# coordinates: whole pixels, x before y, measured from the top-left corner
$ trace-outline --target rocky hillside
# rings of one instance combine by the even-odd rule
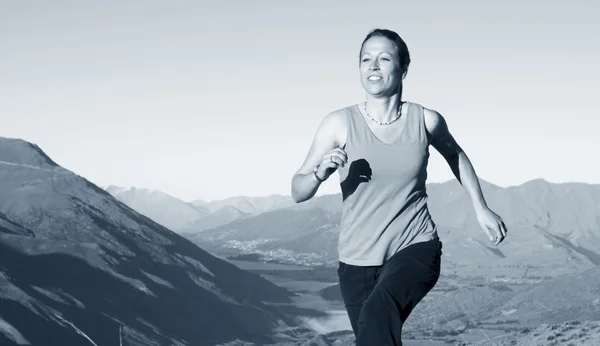
[[[56,345],[171,345],[212,345],[238,339],[263,344],[274,342],[270,331],[292,321],[268,304],[289,302],[291,293],[264,280],[261,276],[244,271],[229,263],[215,257],[175,233],[133,210],[96,185],[55,163],[36,145],[17,139],[0,138],[0,307],[0,344],[24,344],[47,345],[50,339]]]

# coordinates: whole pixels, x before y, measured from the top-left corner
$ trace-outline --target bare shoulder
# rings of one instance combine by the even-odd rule
[[[437,149],[446,159],[453,157],[462,150],[461,148],[452,135],[449,130],[445,119],[439,112],[424,107],[424,117],[425,125],[433,147]]]
[[[297,174],[305,174],[310,173],[315,166],[320,162],[322,158],[327,152],[336,148],[337,147],[343,147],[346,142],[348,107],[333,111],[324,116],[316,132],[306,157],[303,163],[297,172]]]
[[[424,111],[424,117],[425,125],[427,130],[430,135],[434,136],[438,134],[443,131],[446,126],[445,120],[443,116],[438,112],[429,108],[423,107]]]
[[[341,147],[345,144],[346,140],[348,117],[348,107],[335,110],[326,115],[323,119],[320,126],[322,130],[334,139],[337,145]]]
[[[340,108],[342,109],[338,109],[331,112],[325,116],[324,121],[326,121],[330,123],[330,125],[337,125],[335,126],[345,125],[347,117],[346,110],[346,108]]]

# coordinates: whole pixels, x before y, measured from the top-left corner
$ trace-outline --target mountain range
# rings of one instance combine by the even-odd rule
[[[226,206],[233,207],[241,212],[245,214],[254,214],[290,205],[294,203],[290,197],[286,196],[273,194],[274,195],[262,196],[236,196],[208,202],[201,199],[198,199],[191,202],[192,206],[207,208],[209,211],[214,212]]]
[[[443,258],[446,270],[449,274],[474,275],[484,275],[493,268],[493,275],[510,277],[516,280],[523,280],[527,277],[550,277],[591,268],[600,264],[600,185],[577,183],[554,184],[537,178],[518,186],[503,188],[481,180],[482,189],[489,207],[502,217],[508,228],[508,236],[500,246],[496,247],[491,244],[477,222],[473,206],[465,190],[456,180],[443,183],[427,184],[429,208],[444,245]],[[309,201],[245,217],[214,228],[195,233],[189,233],[185,236],[209,251],[223,255],[256,253],[261,255],[266,260],[297,264],[337,266],[337,246],[342,200],[340,194],[316,196]]]
[[[140,213],[149,217],[154,221],[172,230],[176,230],[188,223],[199,219],[210,214],[212,212],[201,206],[195,206],[161,191],[133,187],[127,188],[119,187],[114,185],[110,185],[104,189],[113,196],[128,206]]]
[[[449,273],[461,273],[465,275],[478,275],[490,268],[495,268],[494,273],[519,278],[527,276],[554,276],[590,268],[600,263],[600,185],[577,183],[551,183],[542,179],[535,179],[520,185],[503,188],[480,179],[480,183],[489,206],[504,219],[510,234],[499,248],[491,245],[478,224],[471,201],[463,187],[456,180],[427,184],[428,206],[445,247],[444,258]],[[276,195],[261,197],[234,197],[210,203],[196,201],[191,204],[209,210],[209,214],[180,227],[178,231],[206,250],[223,256],[245,254],[259,254],[264,260],[295,264],[337,266],[337,243],[342,203],[341,194],[315,196],[306,202],[294,203],[290,196]],[[136,197],[140,202],[145,196],[140,194]]]
[[[127,188],[109,184],[105,189],[110,194],[128,206],[158,223],[178,233],[194,233],[217,227],[242,218],[267,211],[285,207],[294,204],[293,200],[289,197],[277,195],[250,197],[246,196],[232,197],[220,200],[208,201],[197,199],[189,203],[161,191],[142,188],[131,187]]]

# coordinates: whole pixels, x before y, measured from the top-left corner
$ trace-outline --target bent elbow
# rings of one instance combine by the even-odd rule
[[[302,201],[296,190],[297,190],[295,186],[295,182],[297,175],[294,175],[293,179],[292,177],[291,188],[291,196],[292,200],[296,203],[300,203]]]
[[[312,198],[311,192],[306,191],[306,189],[303,185],[301,178],[304,176],[300,174],[296,174],[292,179],[291,186],[291,195],[292,199],[296,204],[304,202]]]
[[[306,199],[304,199],[300,196],[298,194],[292,186],[292,190],[291,195],[293,201],[297,204],[302,202]]]

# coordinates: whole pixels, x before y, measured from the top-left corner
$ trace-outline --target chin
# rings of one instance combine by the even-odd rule
[[[389,96],[393,94],[394,93],[387,89],[377,88],[365,88],[366,92],[372,96],[379,96],[377,97],[385,96]]]
[[[375,85],[363,84],[363,87],[366,92],[373,95],[379,94],[383,92],[384,92],[385,89],[384,89],[379,86]]]

